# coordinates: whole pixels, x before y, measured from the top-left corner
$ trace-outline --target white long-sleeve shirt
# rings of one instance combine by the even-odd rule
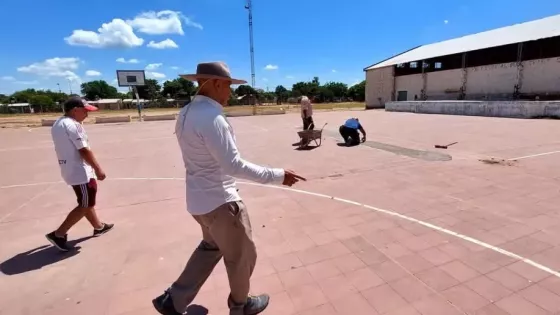
[[[192,215],[200,215],[207,214],[221,205],[228,202],[242,200],[237,191],[235,177],[249,180],[265,184],[270,183],[282,184],[285,170],[260,166],[242,159],[236,145],[236,140],[232,128],[223,114],[222,106],[210,98],[198,95],[186,106],[180,112],[176,124],[176,134],[186,169],[186,187],[187,209]]]
[[[308,99],[304,100],[302,100],[300,104],[301,108],[301,117],[303,118],[312,117],[313,115],[313,111],[311,101]],[[305,110],[306,116],[304,113]]]

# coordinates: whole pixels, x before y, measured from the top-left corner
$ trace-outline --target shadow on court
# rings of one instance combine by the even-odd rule
[[[308,145],[306,146],[300,148],[300,147],[295,148],[294,150],[299,151],[310,151],[315,149],[319,147],[317,146]]]
[[[15,275],[37,270],[52,264],[59,262],[77,255],[80,251],[80,247],[76,245],[93,237],[94,236],[89,236],[67,242],[72,249],[68,252],[62,252],[50,245],[45,245],[16,255],[0,264],[0,271],[6,275]]]
[[[209,311],[208,309],[203,306],[202,306],[194,304],[189,306],[188,306],[186,310],[185,315],[207,315]]]

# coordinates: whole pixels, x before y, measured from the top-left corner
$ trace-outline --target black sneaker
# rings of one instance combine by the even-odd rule
[[[182,313],[177,312],[175,309],[170,293],[166,290],[163,294],[156,298],[152,300],[152,303],[154,307],[160,314],[165,315],[182,315]]]
[[[235,305],[231,299],[231,296],[228,300],[228,305],[230,309],[230,315],[255,315],[260,313],[264,311],[267,307],[269,303],[270,297],[266,294],[255,296],[249,296],[245,305]]]
[[[103,227],[100,229],[94,229],[93,235],[94,237],[99,236],[106,233],[111,230],[114,226],[114,224],[103,223]]]
[[[59,237],[55,235],[55,232],[51,232],[45,236],[50,243],[55,247],[61,251],[66,252],[68,252],[70,249],[67,243],[67,235],[63,236],[64,237]]]

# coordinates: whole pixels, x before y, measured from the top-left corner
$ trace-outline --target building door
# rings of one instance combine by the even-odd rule
[[[398,91],[397,94],[397,101],[407,101],[407,91]]]

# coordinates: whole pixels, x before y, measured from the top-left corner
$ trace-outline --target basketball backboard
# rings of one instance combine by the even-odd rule
[[[117,78],[119,87],[123,87],[144,86],[145,84],[145,70],[117,70]]]

